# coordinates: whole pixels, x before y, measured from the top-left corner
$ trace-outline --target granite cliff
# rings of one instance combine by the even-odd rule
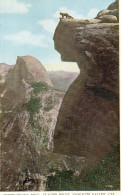
[[[16,64],[14,66],[2,65],[0,67],[1,72],[0,73],[2,81],[0,84],[1,91],[0,96],[0,122],[1,126],[0,137],[1,146],[0,144],[1,156],[1,170],[0,182],[2,191],[16,191],[36,190],[40,191],[46,189],[46,179],[50,169],[53,168],[69,169],[71,168],[75,171],[80,171],[82,166],[82,158],[73,156],[72,157],[64,155],[53,154],[53,139],[54,131],[60,106],[64,97],[65,93],[57,90],[52,87],[52,84],[46,71],[42,64],[35,58],[31,56],[22,56],[17,58]]]
[[[76,80],[70,86],[65,96],[61,106],[55,130],[54,141],[54,152],[57,152],[61,154],[81,156],[85,157],[85,162],[83,170],[89,169],[95,165],[111,151],[111,146],[115,141],[119,139],[119,118],[118,114],[119,110],[119,99],[118,101],[119,93],[119,39],[118,8],[118,0],[109,6],[107,10],[102,10],[95,19],[86,20],[76,19],[61,19],[55,31],[54,38],[55,48],[61,55],[62,61],[77,62],[78,66],[80,69],[80,74]]]
[[[13,67],[9,65],[4,63],[0,63],[0,83],[4,83],[9,70]]]
[[[47,171],[41,168],[42,157],[41,159],[42,151],[50,149],[52,151],[52,137],[53,131],[55,126],[59,108],[63,98],[64,93],[56,91],[52,88],[52,84],[48,76],[46,71],[40,62],[36,58],[29,56],[25,56],[23,57],[18,57],[16,63],[13,67],[5,65],[1,67],[1,74],[5,73],[4,74],[6,78],[2,84],[2,88],[0,100],[1,104],[0,110],[1,112],[0,116],[1,130],[1,149],[2,153],[1,158],[2,179],[1,184],[1,190],[27,190],[30,186],[24,187],[22,181],[25,183],[26,178],[27,170],[33,175],[34,179],[39,180],[35,183],[31,184],[31,189],[36,190],[37,184],[42,191],[41,184],[43,180],[40,174]],[[34,175],[39,172],[38,176]]]

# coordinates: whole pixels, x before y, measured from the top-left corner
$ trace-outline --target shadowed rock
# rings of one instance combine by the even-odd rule
[[[119,24],[110,22],[104,23],[100,17],[99,19],[85,20],[74,20],[65,19],[60,21],[55,31],[54,38],[55,48],[61,55],[63,61],[77,62],[80,69],[80,74],[76,80],[72,83],[65,96],[61,106],[55,130],[54,143],[54,151],[61,154],[81,156],[85,157],[85,162],[84,169],[92,167],[102,158],[108,154],[111,150],[111,146],[119,137],[119,120],[118,113],[119,107],[118,103],[119,81],[119,32],[118,33]]]

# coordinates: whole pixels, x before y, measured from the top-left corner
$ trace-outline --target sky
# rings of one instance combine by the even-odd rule
[[[56,27],[59,21],[59,11],[68,13],[75,18],[82,19],[88,19],[96,17],[97,13],[101,10],[106,9],[115,0],[0,0],[0,63],[6,63],[12,65],[16,63],[17,56],[31,55],[37,58],[44,66],[48,70],[58,70],[73,71],[78,72],[79,70],[75,63],[62,62],[60,55],[54,48],[53,36]]]

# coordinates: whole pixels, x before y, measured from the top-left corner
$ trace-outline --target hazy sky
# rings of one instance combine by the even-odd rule
[[[0,61],[8,64],[15,64],[17,56],[31,55],[35,57],[39,60],[44,64],[46,69],[50,69],[54,67],[57,69],[59,69],[55,67],[56,63],[60,65],[61,60],[60,55],[54,48],[53,35],[56,27],[59,21],[59,11],[70,13],[74,18],[78,18],[82,19],[87,18],[94,18],[100,10],[105,9],[115,0],[0,0]],[[68,69],[69,66],[68,63],[63,63],[60,69]],[[77,68],[74,69],[77,71]]]

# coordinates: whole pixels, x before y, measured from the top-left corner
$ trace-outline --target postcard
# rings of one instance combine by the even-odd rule
[[[0,0],[0,152],[0,194],[7,195],[17,194],[34,195],[114,195],[120,194],[120,146],[119,101],[119,0],[22,0]]]

